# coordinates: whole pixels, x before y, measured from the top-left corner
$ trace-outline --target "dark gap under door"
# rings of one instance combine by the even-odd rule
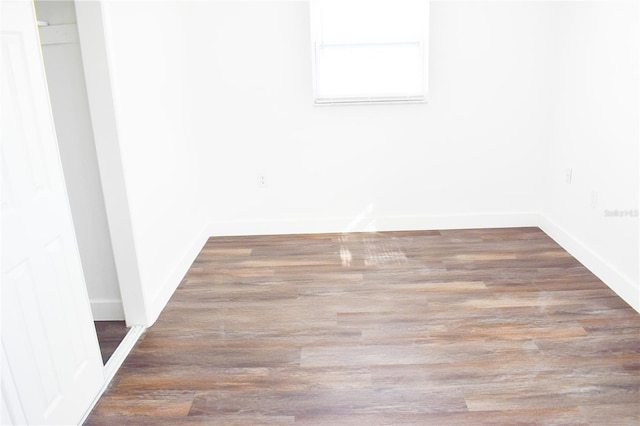
[[[127,334],[128,330],[124,321],[95,321],[94,323],[96,329],[101,352],[103,363],[106,364],[109,359]]]

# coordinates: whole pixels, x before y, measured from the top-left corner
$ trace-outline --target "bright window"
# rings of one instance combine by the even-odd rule
[[[407,102],[426,102],[428,61],[428,31],[429,15],[428,0],[311,0],[312,45],[313,63],[314,103],[321,104]]]

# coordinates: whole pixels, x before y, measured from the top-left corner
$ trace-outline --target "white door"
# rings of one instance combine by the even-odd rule
[[[1,78],[0,97],[1,182],[2,244],[1,326],[2,388],[1,423],[58,424],[75,424],[79,422],[104,383],[104,374],[75,238],[57,146],[32,2],[23,0],[11,1],[1,0],[0,5],[0,74]]]

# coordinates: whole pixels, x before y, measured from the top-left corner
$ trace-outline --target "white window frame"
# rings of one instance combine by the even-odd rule
[[[428,47],[429,23],[429,0],[423,0],[425,4],[425,13],[424,20],[426,24],[420,29],[420,39],[387,42],[341,43],[324,43],[322,33],[321,10],[323,0],[310,0],[311,40],[313,93],[313,103],[318,106],[329,105],[377,104],[416,103],[427,103],[428,85],[428,63],[429,51]],[[320,56],[323,49],[332,48],[352,48],[373,46],[375,45],[384,47],[396,45],[413,46],[417,45],[421,54],[420,68],[421,82],[421,88],[419,92],[388,95],[370,94],[362,96],[343,96],[323,97],[320,89],[322,77],[321,72],[321,61]]]

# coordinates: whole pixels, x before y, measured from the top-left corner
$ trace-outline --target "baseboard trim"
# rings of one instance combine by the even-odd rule
[[[95,299],[90,301],[94,321],[117,321],[125,319],[122,300],[118,299]]]
[[[537,214],[533,213],[500,213],[496,214],[486,213],[480,213],[478,214],[442,215],[438,216],[416,217],[384,217],[377,219],[377,223],[381,231],[394,230],[402,231],[405,230],[436,230],[459,229],[495,228],[526,227],[537,226]]]
[[[121,366],[128,355],[147,328],[143,326],[134,326],[129,329],[127,334],[111,356],[104,367],[106,387],[111,381]]]
[[[627,303],[633,308],[640,313],[640,287],[630,278],[616,268],[581,241],[581,240],[553,221],[543,215],[539,215],[539,228],[555,241],[588,269],[608,286]]]
[[[447,215],[419,216],[377,217],[371,215],[366,209],[356,217],[300,220],[244,221],[222,221],[212,222],[209,231],[210,236],[274,235],[287,234],[307,234],[357,232],[372,232],[418,230],[463,229],[484,228],[526,227],[538,225],[538,213],[486,213]]]
[[[129,330],[127,334],[111,356],[104,367],[104,381],[103,385],[84,414],[80,423],[78,424],[84,424],[90,414],[104,393],[108,388],[115,375],[139,339],[146,330],[146,327],[142,326],[132,326]]]

